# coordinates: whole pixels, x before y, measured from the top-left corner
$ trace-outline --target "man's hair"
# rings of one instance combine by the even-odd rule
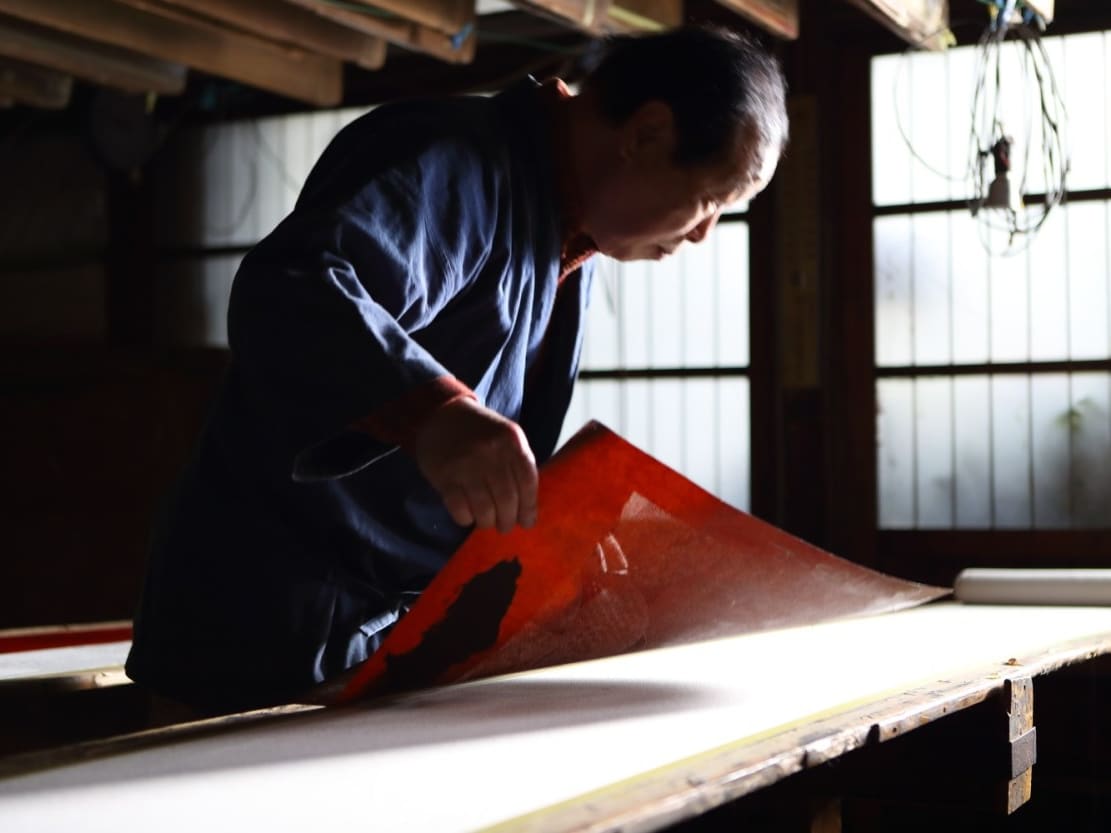
[[[689,25],[659,34],[636,36],[615,36],[604,41],[601,62],[586,76],[582,87],[597,94],[603,116],[620,125],[646,102],[659,99],[671,108],[676,123],[678,144],[675,161],[680,164],[708,163],[725,151],[737,128],[747,123],[755,129],[763,144],[781,152],[787,141],[786,84],[781,67],[775,58],[751,38],[719,27]]]

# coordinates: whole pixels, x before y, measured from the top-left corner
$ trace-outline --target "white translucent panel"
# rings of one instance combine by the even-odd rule
[[[228,345],[226,322],[231,285],[241,259],[239,256],[213,256],[205,258],[178,261],[162,267],[155,287],[155,305],[156,331],[162,343],[178,346],[224,348]]]
[[[877,425],[878,443],[877,464],[878,486],[878,521],[881,528],[913,528],[915,524],[915,450],[914,431],[915,415],[913,382],[901,379],[880,380],[877,386]]]
[[[1068,528],[1071,524],[1071,455],[1070,380],[1066,374],[1045,374],[1032,377],[1031,383],[1031,417],[1032,433],[1034,526],[1040,528]]]
[[[683,449],[681,473],[698,485],[712,493],[718,490],[718,439],[720,432],[717,399],[717,381],[712,379],[689,379],[682,382],[683,426]]]
[[[1030,324],[1030,359],[1036,361],[1063,360],[1069,356],[1068,312],[1069,304],[1066,241],[1066,209],[1059,208],[1052,211],[1039,232],[1031,242],[1029,250]]]
[[[988,253],[981,243],[975,220],[966,212],[959,211],[950,213],[950,229],[952,237],[949,247],[952,274],[953,358],[954,363],[984,363],[988,360],[990,335],[989,316],[990,283]]]
[[[953,524],[954,477],[953,464],[953,406],[951,380],[943,377],[925,377],[915,381],[915,430],[916,528],[950,528]]]
[[[614,291],[619,301],[619,315],[618,322],[621,332],[621,344],[624,367],[641,368],[650,366],[652,335],[650,313],[650,288],[649,265],[644,262],[621,264]]]
[[[1027,259],[1024,252],[1015,254],[993,257],[990,261],[990,359],[994,362],[1014,362],[1027,360],[1029,356],[1030,320]],[[992,251],[1000,251],[1003,246],[998,246]]]
[[[947,168],[939,169],[948,184],[948,195],[950,199],[966,200],[971,197],[972,186],[968,174],[970,159],[969,136],[973,95],[973,81],[975,69],[975,51],[969,48],[950,49],[945,52],[947,93],[945,103],[947,115],[947,137],[948,151]]]
[[[742,222],[734,221],[718,225],[704,243],[682,246],[675,255],[661,262],[619,262],[599,256],[585,339],[582,365],[584,369],[606,369],[743,366],[748,362],[748,225]]]
[[[991,443],[993,465],[994,525],[998,528],[1029,528],[1033,521],[1031,509],[1032,504],[1031,481],[1032,467],[1030,442],[1031,430],[1031,412],[1029,378],[1024,376],[995,376],[991,382],[992,406]]]
[[[951,359],[951,340],[950,256],[949,217],[944,213],[926,213],[912,216],[913,344],[913,360],[915,364],[947,364]]]
[[[1099,81],[1107,77],[1107,49],[1105,32],[1064,36],[1061,62],[1055,65],[1063,67],[1059,77],[1068,115],[1068,135],[1071,152],[1071,166],[1068,178],[1069,190],[1095,189],[1108,187],[1111,161],[1111,144],[1107,126],[1108,112],[1108,87],[1099,85]]]
[[[907,365],[913,363],[913,311],[912,288],[912,222],[909,216],[876,217],[874,225],[875,267],[875,336],[876,364],[880,366],[894,366]]]
[[[1111,374],[1097,373],[1085,373],[1072,375],[1072,401],[1069,419],[1072,441],[1071,485],[1074,527],[1111,527]]]
[[[718,446],[717,451],[719,476],[715,493],[721,499],[737,508],[747,511],[751,509],[751,420],[749,380],[741,377],[718,380]]]
[[[898,129],[900,115],[904,123],[909,116],[905,94],[900,96],[895,83],[897,78],[901,79],[900,66],[907,59],[900,55],[874,57],[871,66],[871,106],[872,120],[873,202],[878,205],[904,204],[910,202],[910,155]],[[901,109],[897,115],[896,107]]]
[[[717,331],[716,289],[720,279],[716,269],[715,248],[717,241],[716,236],[697,245],[684,245],[681,250],[681,286],[683,302],[683,319],[681,329],[683,340],[681,365],[712,367],[717,361],[716,353]]]
[[[1069,327],[1070,359],[1095,359],[1109,357],[1109,329],[1108,324],[1109,284],[1108,241],[1106,235],[1108,227],[1107,203],[1103,202],[1072,203],[1067,206],[1067,265],[1070,318]]]
[[[726,502],[743,510],[749,509],[751,502],[751,474],[749,384],[747,378],[723,377],[718,379],[658,380],[580,380],[576,386],[559,441],[561,445],[591,419],[599,420],[634,445],[682,474]]]
[[[683,384],[682,380],[665,379],[654,381],[650,391],[650,406],[652,410],[652,435],[648,451],[660,461],[680,472],[684,470],[684,454],[685,436],[687,428],[682,398]]]
[[[622,367],[620,338],[619,294],[624,288],[621,284],[619,263],[607,258],[598,258],[588,312],[581,363],[583,368],[597,369]]]
[[[946,89],[946,57],[944,53],[923,52],[908,57],[904,83],[899,86],[907,92],[900,98],[909,110],[909,123],[904,122],[904,126],[917,157],[911,164],[910,202],[923,202],[945,200],[949,193],[949,182],[945,175],[953,166],[949,153],[950,118],[944,97],[938,95],[940,89]]]
[[[953,402],[955,474],[955,526],[962,528],[990,528],[992,524],[992,510],[991,407],[989,378],[985,376],[958,376],[953,379]]]
[[[685,340],[684,319],[683,259],[679,254],[670,258],[649,265],[650,279],[649,283],[650,301],[649,319],[650,323],[650,367],[677,367],[682,366]]]
[[[715,227],[713,242],[715,259],[716,285],[714,318],[716,334],[716,351],[715,364],[740,367],[747,366],[749,361],[749,226],[743,222],[731,222]]]

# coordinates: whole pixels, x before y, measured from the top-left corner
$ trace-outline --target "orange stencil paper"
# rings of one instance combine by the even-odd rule
[[[535,527],[500,534],[492,530],[477,530],[464,542],[375,654],[346,677],[339,701],[681,643],[909,607],[947,594],[949,590],[903,581],[840,559],[722,502],[597,423],[589,423],[544,466],[540,478],[540,517]]]

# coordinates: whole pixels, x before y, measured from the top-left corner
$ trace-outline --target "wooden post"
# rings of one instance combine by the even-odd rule
[[[125,4],[104,0],[52,0],[48,4],[36,0],[0,0],[0,12],[24,20],[195,68],[316,105],[333,106],[340,103],[342,96],[341,62],[292,48],[285,48],[249,35],[236,33],[209,22],[187,16],[143,0],[130,0]]]
[[[1036,760],[1036,728],[1033,721],[1033,684],[1031,676],[1006,680],[1003,694],[1007,710],[1008,722],[1007,740],[1010,750],[1011,767],[1004,797],[1004,809],[1007,814],[1013,813],[1030,799],[1032,788],[1032,768]]]

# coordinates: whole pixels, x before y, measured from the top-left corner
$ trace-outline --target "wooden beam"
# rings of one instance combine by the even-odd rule
[[[72,77],[51,70],[10,61],[2,61],[0,65],[0,98],[8,98],[21,103],[45,109],[63,109],[68,105],[72,89]]]
[[[608,11],[612,0],[514,0],[515,4],[523,10],[554,18],[562,22],[569,22],[581,30],[595,34],[599,34],[605,31],[608,20]]]
[[[613,28],[637,31],[655,31],[674,28],[682,24],[684,9],[682,0],[612,0],[607,11],[608,28]]]
[[[934,50],[943,50],[947,44],[949,21],[949,0],[847,0],[869,14],[913,46]]]
[[[339,61],[276,44],[177,13],[143,0],[130,0],[125,4],[104,0],[52,0],[48,4],[36,0],[0,0],[0,12],[34,23],[139,52],[163,60],[180,63],[210,73],[316,105],[335,106],[342,100],[342,69]]]
[[[266,0],[236,0],[230,3],[225,0],[162,0],[163,4],[185,8],[268,39],[301,47],[309,51],[354,63],[363,68],[373,70],[381,68],[386,58],[386,41],[380,37],[368,35],[338,24],[298,7]]]
[[[390,18],[372,14],[369,9],[366,13],[352,9],[351,5],[339,6],[325,0],[285,0],[335,22],[365,34],[379,36],[396,45],[424,53],[450,63],[467,64],[474,59],[476,37],[473,31],[463,38],[454,39],[445,33],[399,18]]]
[[[455,35],[473,26],[475,22],[475,0],[358,0],[363,4],[450,35]]]
[[[720,4],[761,26],[773,34],[791,40],[797,39],[799,34],[799,19],[798,0],[717,0]]]
[[[156,60],[140,55],[5,18],[0,18],[0,55],[10,58],[50,68],[92,83],[132,93],[152,92],[164,95],[178,95],[185,89],[186,71],[183,65]]]

